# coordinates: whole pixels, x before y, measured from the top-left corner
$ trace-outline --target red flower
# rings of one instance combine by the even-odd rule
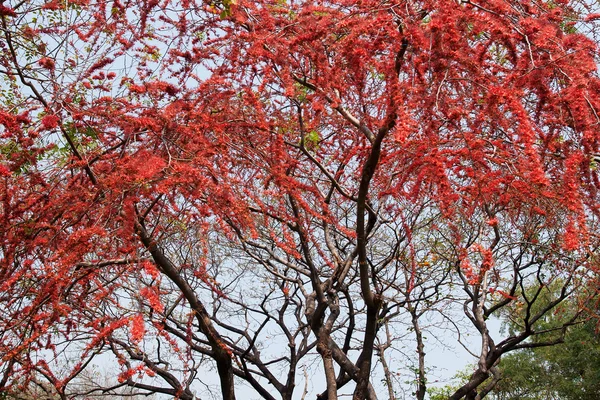
[[[5,16],[16,17],[17,15],[13,9],[0,4],[0,16]]]
[[[59,124],[60,121],[57,115],[46,115],[41,119],[42,128],[46,130],[50,130],[56,128]]]
[[[132,322],[130,328],[131,340],[136,343],[142,340],[145,334],[145,326],[143,316],[144,315],[138,314],[132,318]]]
[[[53,71],[55,68],[55,64],[54,60],[48,57],[42,57],[38,62],[39,65],[44,68],[48,70]]]

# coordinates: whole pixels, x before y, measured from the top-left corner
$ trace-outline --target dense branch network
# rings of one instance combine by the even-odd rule
[[[0,138],[0,393],[71,399],[96,396],[161,395],[190,400],[207,394],[231,400],[247,389],[266,399],[314,398],[395,399],[399,390],[411,390],[417,400],[426,398],[431,368],[429,335],[448,346],[464,347],[475,363],[474,370],[447,399],[482,399],[498,384],[500,359],[511,351],[560,343],[597,296],[598,250],[598,178],[600,82],[597,75],[597,15],[587,2],[466,1],[200,2],[38,1],[0,2],[1,133]],[[120,373],[115,379],[96,379],[95,367],[109,361]],[[541,323],[567,303],[577,306],[553,327]],[[512,329],[502,336],[489,325],[494,319],[508,320]],[[468,334],[477,335],[478,344],[464,340]]]

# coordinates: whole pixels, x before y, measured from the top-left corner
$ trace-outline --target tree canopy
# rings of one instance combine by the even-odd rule
[[[600,392],[600,336],[597,324],[597,316],[593,311],[589,310],[582,314],[579,322],[567,328],[563,337],[564,343],[556,346],[531,348],[507,355],[500,364],[502,379],[493,390],[493,399],[504,400],[540,400],[544,399],[575,400],[594,400]],[[540,322],[539,330],[548,330],[547,335],[557,335],[556,328],[564,325],[564,321],[577,310],[577,306],[565,301],[557,311]],[[543,336],[535,340],[549,340]]]
[[[148,0],[6,0],[0,3],[0,186],[0,391],[44,390],[63,399],[115,393],[127,386],[140,393],[191,399],[209,392],[228,400],[245,390],[266,399],[289,399],[312,390],[325,400],[350,392],[354,399],[396,398],[407,378],[416,399],[425,398],[431,361],[427,356],[431,338],[443,336],[460,346],[466,334],[478,335],[479,348],[468,348],[478,366],[447,399],[480,399],[493,389],[501,356],[516,350],[556,344],[539,324],[567,301],[575,310],[551,330],[561,332],[580,319],[583,306],[598,288],[599,145],[598,12],[595,2],[567,0],[410,1]],[[113,364],[120,374],[111,382],[88,380],[85,375],[97,362]],[[517,309],[511,330],[501,337],[488,329],[488,320],[505,314]],[[307,387],[316,372],[324,377],[319,387]]]
[[[504,356],[498,366],[498,381],[489,394],[489,400],[594,400],[600,391],[600,336],[597,324],[597,313],[593,311],[598,303],[591,302],[588,309],[581,314],[578,304],[566,301],[561,304],[557,310],[537,323],[536,330],[543,333],[534,337],[531,343],[560,342],[556,345],[524,348]],[[454,384],[429,388],[430,400],[443,400],[456,390],[457,385],[470,375],[473,366],[468,366],[453,378]],[[508,311],[504,318],[504,330],[513,331],[519,328],[513,325],[523,317],[518,315],[523,310],[516,308]],[[554,289],[558,285],[550,285],[549,290],[540,297],[538,307],[546,303]],[[564,324],[576,313],[580,314],[579,318],[571,324]],[[479,387],[484,387],[495,378],[491,377]]]

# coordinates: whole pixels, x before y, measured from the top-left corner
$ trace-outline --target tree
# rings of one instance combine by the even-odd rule
[[[600,373],[598,362],[598,336],[595,330],[595,325],[589,322],[575,328],[568,334],[564,345],[511,354],[501,364],[503,379],[493,393],[497,399],[514,399],[518,398],[547,399],[552,398],[572,400],[594,399],[598,392],[598,377]],[[514,397],[514,393],[527,393],[526,397],[520,394]],[[523,371],[530,371],[527,376],[523,376]],[[531,385],[535,381],[537,385]]]
[[[599,391],[600,371],[599,355],[600,351],[600,339],[598,335],[596,318],[589,314],[578,323],[568,328],[564,339],[564,343],[556,346],[529,349],[511,354],[502,360],[500,367],[502,379],[492,393],[494,398],[499,400],[522,399],[553,399],[576,400],[595,399]],[[561,312],[548,318],[543,324],[546,329],[562,325],[561,318],[571,310]],[[567,302],[562,307],[572,308],[572,305]]]
[[[506,352],[554,343],[535,341],[537,323],[568,299],[579,305],[594,294],[598,268],[598,177],[595,160],[598,150],[597,15],[587,2],[453,1],[317,1],[123,2],[28,0],[1,2],[0,71],[3,75],[0,150],[1,203],[0,249],[0,388],[21,390],[47,384],[63,399],[114,393],[119,387],[82,388],[77,382],[95,363],[113,360],[121,372],[118,385],[187,400],[212,389],[211,374],[218,377],[219,397],[233,400],[240,385],[247,385],[264,399],[291,399],[311,365],[318,365],[325,378],[318,397],[332,399],[347,390],[357,399],[374,399],[378,392],[395,399],[396,375],[412,371],[415,397],[423,400],[427,386],[426,332],[452,331],[460,342],[467,331],[481,337],[477,368],[448,399],[485,397],[495,382],[478,391]],[[487,329],[487,321],[511,306],[523,309],[515,330],[499,339]],[[560,285],[543,308],[533,307],[547,285]]]
[[[542,346],[526,348],[509,354],[502,359],[498,366],[498,382],[489,394],[491,400],[543,400],[547,399],[566,400],[596,399],[599,388],[600,363],[598,363],[599,341],[597,326],[597,317],[591,310],[598,306],[595,302],[587,305],[587,310],[574,321],[572,315],[580,313],[578,304],[566,300],[556,311],[537,323],[536,331],[544,333],[534,338],[532,345],[547,342],[561,342],[554,346]],[[444,399],[456,390],[456,384],[431,389],[429,392],[431,400]],[[505,317],[505,329],[515,330],[514,322],[522,319],[520,308],[514,308]],[[555,290],[551,285],[546,293],[539,297],[536,309],[544,305]],[[470,375],[472,366],[456,375],[454,380],[460,382]],[[479,386],[480,391],[494,379],[491,377]],[[565,321],[573,321],[571,326]]]

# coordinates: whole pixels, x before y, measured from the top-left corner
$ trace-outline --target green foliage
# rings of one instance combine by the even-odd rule
[[[464,382],[468,380],[473,371],[474,365],[469,365],[462,370],[458,372],[453,376],[452,383],[441,387],[428,387],[427,392],[429,400],[446,400],[453,394],[457,391]]]
[[[448,385],[440,388],[434,387],[428,388],[429,399],[432,400],[446,400],[455,392],[455,388],[452,386]]]
[[[31,154],[30,150],[23,149],[21,145],[15,140],[9,139],[9,140],[0,142],[0,155],[3,159],[15,161],[18,163],[18,168],[12,172],[16,174],[16,175],[20,175],[28,172],[31,167],[31,163],[28,159]]]
[[[592,319],[586,322],[570,328],[563,345],[544,347],[521,351],[507,356],[502,361],[500,365],[503,377],[494,390],[493,398],[499,400],[541,400],[550,399],[573,400],[597,400],[600,392],[600,336],[596,329],[596,321]]]
[[[318,144],[320,139],[320,136],[318,132],[314,130],[313,130],[306,134],[304,139],[307,146],[307,147],[311,148],[315,148]]]
[[[500,365],[503,379],[498,383],[493,393],[493,398],[499,400],[535,400],[550,399],[573,400],[596,400],[600,391],[600,337],[596,329],[597,319],[589,315],[577,315],[581,307],[576,299],[567,299],[532,326],[535,332],[548,332],[531,338],[532,343],[549,343],[559,340],[563,326],[568,325],[563,344],[526,349],[504,356]],[[525,291],[525,297],[531,300],[536,299],[529,311],[533,316],[549,303],[558,297],[564,282],[557,280],[551,284],[540,289],[533,287]],[[515,316],[523,313],[524,307],[516,305],[507,316],[506,326],[511,333],[524,329],[513,322],[524,319]]]
[[[232,15],[231,14],[232,10],[231,11],[231,6],[236,4],[237,2],[234,0],[222,0],[221,4],[222,2],[223,9],[220,14],[220,19],[225,19]]]
[[[546,333],[532,336],[529,343],[551,343],[560,339],[563,326],[567,326],[563,344],[537,347],[515,351],[504,355],[498,367],[502,378],[486,398],[493,400],[597,400],[600,392],[600,335],[597,318],[591,314],[577,316],[581,307],[575,299],[566,299],[557,307],[533,324],[533,331]],[[560,295],[560,291],[564,282],[557,280],[551,284],[540,288],[535,286],[528,288],[519,298],[536,299],[529,309],[530,315],[534,315]],[[445,400],[467,381],[470,374],[471,366],[455,375],[453,383],[440,388],[430,388],[428,391],[430,400]],[[516,321],[523,321],[526,307],[522,302],[517,302],[505,316],[505,329],[513,335],[525,329]],[[480,390],[489,383],[489,379],[480,385]]]

